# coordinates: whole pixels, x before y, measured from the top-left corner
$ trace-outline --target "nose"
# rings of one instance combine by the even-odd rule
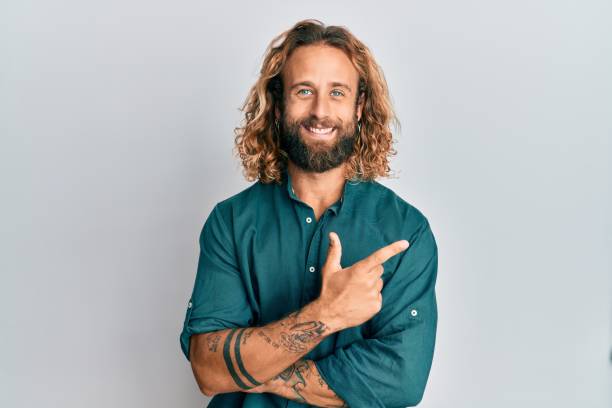
[[[318,93],[313,100],[311,107],[311,115],[319,120],[329,117],[331,113],[330,110],[330,102],[328,97],[324,94]]]

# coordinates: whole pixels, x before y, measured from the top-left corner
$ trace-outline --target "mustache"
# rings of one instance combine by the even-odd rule
[[[342,124],[338,124],[330,120],[319,121],[315,119],[314,119],[309,118],[299,122],[302,126],[308,127],[323,128],[340,128]]]

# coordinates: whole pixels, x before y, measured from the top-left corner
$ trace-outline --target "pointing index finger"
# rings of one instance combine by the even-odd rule
[[[383,263],[395,255],[403,251],[408,248],[409,244],[408,240],[399,240],[377,250],[364,259],[364,261],[367,265],[370,268]]]

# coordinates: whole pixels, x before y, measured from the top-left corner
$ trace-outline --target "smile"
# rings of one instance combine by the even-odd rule
[[[334,132],[335,128],[331,127],[327,128],[317,128],[306,126],[301,126],[310,133],[314,135],[321,136],[329,136]]]

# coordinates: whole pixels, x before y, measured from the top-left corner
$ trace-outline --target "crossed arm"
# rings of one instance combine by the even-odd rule
[[[276,322],[260,327],[235,328],[193,335],[191,340],[190,357],[194,374],[203,394],[210,396],[220,393],[239,391],[254,393],[269,392],[300,402],[323,407],[340,407],[347,406],[326,383],[320,375],[313,361],[307,360],[301,358],[330,334],[336,331],[333,324],[334,320],[323,313],[317,301],[312,303]]]
[[[271,380],[264,384],[247,392],[268,392],[302,403],[320,407],[337,407],[344,408],[348,406],[332,389],[324,380],[319,373],[317,368],[312,360],[300,359]]]
[[[349,407],[333,390],[320,375],[313,361],[301,358],[265,383],[260,383],[253,379],[246,371],[241,371],[242,375],[234,379],[243,392],[252,393],[271,393],[302,403],[322,407]],[[206,345],[206,352],[211,353],[221,352],[225,347],[221,344],[227,342],[231,349],[246,345],[250,338],[258,328],[252,327],[250,328],[241,328],[236,331],[237,334],[228,341],[228,336],[221,333],[226,331],[206,333],[193,336]],[[228,372],[236,372],[241,369],[234,367],[235,362],[231,358],[226,361]],[[252,380],[247,382],[260,384],[253,387],[247,386],[241,377],[245,375]],[[268,336],[262,332],[259,332],[264,339]],[[207,391],[207,395],[211,396],[215,394]],[[271,339],[271,343],[276,344]]]
[[[200,243],[202,249],[194,291],[193,307],[189,304],[183,330],[180,337],[182,350],[191,362],[197,382],[205,396],[235,391],[250,392],[268,392],[316,406],[367,406],[371,407],[416,406],[422,398],[432,361],[436,334],[437,312],[435,289],[437,270],[437,246],[426,220],[410,238],[411,248],[401,258],[384,286],[382,310],[368,322],[367,336],[343,347],[336,348],[333,353],[316,361],[302,358],[330,333],[327,317],[306,313],[292,314],[272,326],[249,327],[253,320],[246,293],[231,251],[221,244],[228,241],[219,231],[220,218],[216,212],[210,219],[213,228],[204,228]],[[230,298],[221,294],[229,288],[237,295]],[[230,370],[242,383],[241,387],[234,379]],[[256,382],[250,381],[245,372]]]

